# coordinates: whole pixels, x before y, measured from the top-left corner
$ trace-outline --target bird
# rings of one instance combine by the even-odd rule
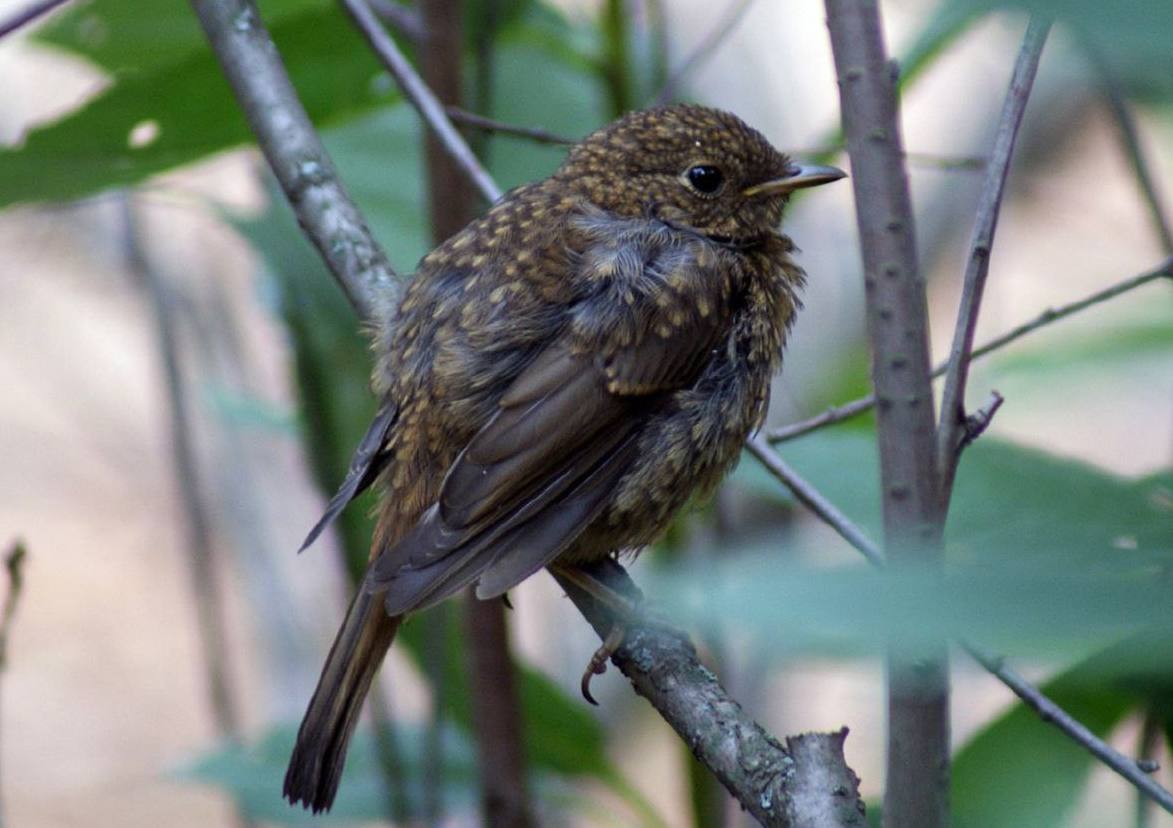
[[[381,403],[343,482],[301,548],[310,545],[353,498],[372,485],[380,492],[370,561],[331,649],[295,741],[283,788],[285,798],[317,813],[332,806],[364,697],[404,617],[474,585],[477,599],[496,599],[545,566],[575,567],[653,543],[691,495],[710,491],[737,461],[743,441],[764,421],[769,390],[806,276],[794,260],[795,245],[778,228],[791,193],[845,177],[838,168],[796,163],[733,113],[687,104],[631,112],[579,141],[549,178],[517,187],[422,259],[400,301],[377,312],[373,388]]]

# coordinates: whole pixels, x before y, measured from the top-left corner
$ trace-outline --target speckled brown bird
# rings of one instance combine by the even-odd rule
[[[734,115],[698,106],[680,106],[631,113],[581,141],[551,178],[515,189],[421,261],[415,278],[377,337],[374,384],[383,404],[356,454],[346,481],[305,543],[309,544],[355,495],[376,481],[382,494],[368,571],[333,645],[301,727],[285,780],[284,796],[316,811],[331,807],[349,743],[366,692],[405,614],[431,605],[474,583],[479,599],[496,598],[544,566],[589,561],[652,543],[691,494],[710,489],[735,462],[744,439],[765,415],[770,378],[777,369],[804,275],[791,259],[794,244],[777,230],[789,193],[843,177],[835,168],[796,165]]]

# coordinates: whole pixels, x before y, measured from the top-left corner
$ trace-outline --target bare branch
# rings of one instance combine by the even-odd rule
[[[638,620],[627,621],[626,637],[611,659],[631,682],[636,692],[647,699],[690,747],[695,755],[762,826],[866,826],[857,779],[843,759],[842,742],[845,732],[797,737],[816,741],[835,740],[835,745],[788,751],[745,713],[697,658],[694,647],[684,634],[661,624]],[[573,582],[560,576],[556,569],[549,570],[602,639],[606,637],[615,625],[616,616]],[[627,596],[637,607],[643,596],[616,560],[609,559],[581,568],[616,593]],[[823,821],[812,821],[811,814],[827,814]],[[836,780],[835,784],[821,784],[828,778]]]
[[[1173,813],[1173,794],[1152,779],[1138,761],[1123,754],[1111,747],[1049,699],[1020,675],[1006,665],[1001,657],[987,652],[973,643],[962,641],[962,646],[971,656],[990,672],[997,677],[1039,715],[1042,720],[1052,724],[1091,753],[1104,764],[1129,782],[1167,812]]]
[[[0,22],[0,39],[15,31],[41,18],[69,0],[40,0],[17,12],[7,19]]]
[[[0,613],[0,673],[7,668],[8,658],[8,641],[13,620],[23,594],[24,573],[24,563],[27,556],[27,549],[23,541],[18,539],[13,542],[4,556],[4,565],[8,586]]]
[[[946,510],[961,449],[966,442],[967,424],[964,401],[974,335],[989,267],[989,262],[1007,176],[1017,136],[1050,27],[1050,21],[1031,15],[1012,74],[995,139],[977,212],[953,342],[948,363],[937,435],[937,450],[940,478],[942,507]]]
[[[167,400],[172,457],[187,529],[186,547],[192,593],[205,664],[212,715],[221,736],[237,740],[240,732],[240,717],[230,687],[223,593],[216,572],[216,548],[213,538],[212,518],[201,488],[200,475],[194,442],[188,388],[183,376],[176,328],[175,297],[146,258],[132,204],[125,198],[122,203],[124,242],[128,266],[143,290],[152,314]]]
[[[1065,318],[1161,278],[1173,279],[1173,256],[1153,269],[1121,281],[1068,304],[1045,310],[1032,319],[986,342],[971,353],[971,362],[998,350],[1024,336]],[[816,416],[770,430],[766,438],[771,444],[793,439],[825,426],[841,422],[871,410],[876,402],[875,395],[869,395],[828,409]],[[932,377],[943,376],[948,366],[948,362],[942,362],[933,369]]]
[[[1002,656],[990,653],[972,642],[961,640],[960,644],[974,659],[1037,712],[1042,720],[1052,724],[1071,739],[1082,746],[1135,786],[1142,793],[1173,814],[1173,795],[1144,774],[1155,770],[1117,752],[1044,695],[1041,691],[1008,666]],[[826,497],[782,460],[774,449],[759,438],[754,438],[746,444],[767,470],[818,517],[825,522],[875,566],[884,567],[884,561],[881,550],[860,528],[838,510]]]
[[[700,64],[710,57],[741,21],[754,0],[733,0],[721,20],[697,46],[671,75],[659,90],[652,101],[652,106],[662,106],[670,102],[677,92],[684,79]]]
[[[973,443],[987,428],[1004,401],[1003,395],[993,389],[987,402],[971,415],[967,416],[961,441],[959,446],[959,450],[964,448]]]
[[[1122,89],[1097,47],[1085,40],[1082,45],[1091,59],[1099,79],[1102,93],[1116,123],[1124,151],[1131,164],[1139,187],[1149,212],[1152,223],[1164,253],[1173,255],[1173,231],[1166,216],[1164,204],[1141,144],[1138,130],[1130,106]]]
[[[8,643],[13,621],[23,593],[24,577],[24,565],[27,555],[27,550],[22,540],[16,539],[12,544],[4,556],[4,566],[7,577],[8,586],[0,613],[0,677],[8,665]],[[0,785],[0,828],[5,825],[2,789]]]
[[[486,200],[492,202],[500,198],[502,192],[482,165],[447,116],[443,105],[430,90],[392,39],[383,28],[365,0],[339,0],[379,59],[398,84],[411,104],[417,109],[427,126],[440,140]]]
[[[289,79],[276,48],[252,0],[190,0],[259,145],[303,228],[348,298],[364,318],[373,317],[377,301],[392,304],[400,291],[393,270],[340,179]]]
[[[426,35],[426,28],[417,10],[400,5],[392,0],[369,0],[371,9],[382,21],[386,25],[406,38],[416,43],[422,42]]]
[[[878,398],[877,438],[879,446],[885,557],[894,567],[909,564],[937,566],[942,562],[942,514],[933,410],[926,297],[916,253],[912,211],[898,113],[896,66],[887,59],[878,4],[873,0],[826,0],[827,20],[839,87],[843,126],[850,158],[864,273],[869,338],[872,346],[872,371]],[[943,642],[933,647],[931,655],[915,658],[901,652],[895,641],[888,658],[888,704],[887,785],[883,813],[884,825],[938,828],[949,824],[950,753],[948,652]]]
[[[883,566],[885,562],[882,550],[855,524],[828,499],[800,476],[771,448],[761,436],[756,435],[747,440],[746,447],[763,465],[772,474],[789,489],[796,499],[808,508],[849,543],[859,551],[875,566]]]
[[[455,106],[447,106],[444,111],[452,121],[488,132],[500,133],[528,139],[538,143],[569,146],[576,143],[576,139],[558,135],[543,129],[518,126],[493,119],[471,112]]]

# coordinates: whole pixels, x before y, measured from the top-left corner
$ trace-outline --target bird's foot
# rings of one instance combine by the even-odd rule
[[[663,618],[636,589],[631,593],[619,591],[609,584],[590,567],[554,563],[550,568],[556,579],[567,589],[575,589],[588,595],[599,605],[606,608],[612,620],[610,629],[601,646],[595,651],[582,675],[580,686],[583,697],[594,706],[598,704],[590,692],[590,685],[594,676],[605,673],[608,661],[623,645],[630,629],[637,625],[652,626],[666,623]]]
[[[584,699],[597,707],[598,703],[590,692],[590,685],[594,675],[601,675],[606,672],[607,663],[617,650],[623,645],[627,632],[627,623],[622,621],[617,621],[613,626],[601,645],[592,656],[581,678],[580,687]]]

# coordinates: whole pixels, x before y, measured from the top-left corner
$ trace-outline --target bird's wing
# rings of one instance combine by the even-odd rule
[[[352,456],[346,477],[335,494],[331,498],[324,513],[307,535],[298,552],[307,549],[335,519],[350,502],[370,486],[387,463],[388,458],[384,451],[388,434],[397,417],[398,409],[390,400],[384,400],[377,411],[370,426]]]
[[[579,304],[564,336],[539,354],[506,391],[495,414],[462,451],[448,471],[438,499],[408,534],[376,558],[367,575],[367,590],[384,591],[387,613],[395,615],[434,603],[477,580],[479,598],[501,594],[563,553],[602,510],[623,476],[633,467],[641,424],[662,405],[666,392],[691,384],[728,325],[728,292],[725,281],[693,263],[689,271],[676,250],[671,261],[690,277],[672,282],[655,270],[662,259],[650,253],[632,258],[643,272],[629,275],[636,286],[631,304],[602,294],[613,286],[609,283]]]

